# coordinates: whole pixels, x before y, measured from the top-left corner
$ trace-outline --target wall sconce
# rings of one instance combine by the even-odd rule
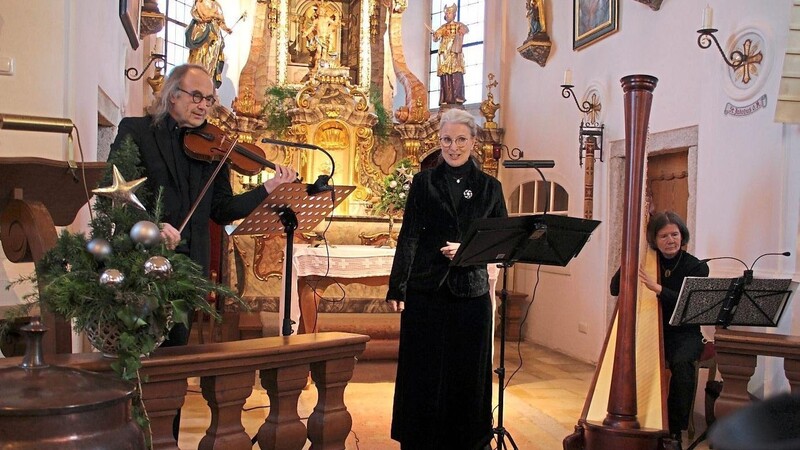
[[[154,64],[155,70],[153,77],[147,77],[147,81],[153,91],[154,95],[158,94],[163,86],[164,74],[164,70],[166,66],[166,54],[164,46],[164,39],[158,36],[153,50],[150,54],[150,60],[140,73],[135,67],[130,67],[125,70],[125,75],[128,80],[133,81],[137,81],[141,79],[148,70],[150,66]]]
[[[572,75],[571,70],[567,69],[564,75],[564,83],[561,85],[562,89],[562,97],[567,98],[572,97],[579,111],[584,113],[585,117],[581,122],[579,129],[579,165],[583,167],[583,158],[599,159],[603,163],[603,139],[604,125],[600,123],[598,118],[602,105],[597,95],[593,93],[589,100],[584,100],[580,105],[573,90],[574,85],[571,82]],[[599,152],[599,157],[595,156]]]
[[[699,33],[698,40],[699,47],[706,49],[710,47],[713,41],[726,64],[733,69],[737,69],[744,63],[746,59],[745,55],[741,51],[735,50],[731,52],[730,59],[727,57],[714,33],[719,30],[712,27],[713,9],[708,5],[703,12],[703,28],[696,31]]]
[[[507,145],[499,143],[492,143],[492,155],[495,160],[499,161],[502,157],[503,151],[505,151],[507,155],[507,160],[520,160],[523,156],[523,151],[517,147],[509,149]]]
[[[571,84],[571,71],[567,70],[565,73],[565,77],[564,84],[561,85],[562,89],[562,97],[566,99],[572,97],[579,111],[587,115],[592,110],[593,106],[588,100],[583,101],[582,104],[583,105],[579,104],[576,96],[573,90],[574,85]]]

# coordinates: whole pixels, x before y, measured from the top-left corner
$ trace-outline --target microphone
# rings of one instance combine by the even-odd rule
[[[314,150],[318,150],[324,153],[329,159],[331,163],[331,171],[330,175],[319,175],[317,179],[314,183],[307,186],[307,194],[313,196],[326,191],[331,191],[334,189],[328,183],[333,176],[335,169],[335,162],[332,156],[326,150],[319,146],[311,144],[294,142],[262,137],[261,142],[276,145]]]
[[[540,169],[543,168],[553,168],[555,164],[554,160],[506,160],[502,162],[504,168],[533,168],[538,172],[543,182],[547,185],[547,181],[543,173]],[[543,215],[548,213],[550,201],[549,194],[549,189],[546,189],[545,194],[545,203],[543,211]]]
[[[735,257],[727,256],[708,258],[697,261],[699,262],[691,270],[704,263],[715,260],[725,259],[729,259],[737,261],[741,263],[745,268],[743,275],[745,280],[745,284],[750,284],[753,279],[753,268],[758,260],[765,256],[775,255],[776,256],[783,256],[787,257],[792,255],[789,251],[784,252],[771,252],[763,254],[757,257],[754,261],[749,267],[745,262]]]
[[[770,255],[778,256],[782,256],[787,257],[791,256],[791,254],[788,250],[784,252],[772,252],[763,254],[757,257],[754,261],[750,267],[751,271],[755,265],[758,260],[765,256],[772,256]]]
[[[690,273],[698,267],[703,264],[714,260],[729,259],[737,261],[741,263],[745,268],[743,273],[744,283],[749,285],[752,280],[752,270],[750,270],[745,262],[738,258],[730,256],[723,256],[717,257],[708,258],[700,260],[690,269]]]
[[[743,261],[735,257],[727,256],[723,256],[719,257],[715,257],[703,259],[699,260],[696,266],[715,260],[728,259],[734,260],[739,262],[744,266],[746,270],[749,269],[746,263]]]
[[[504,168],[532,168],[536,169],[543,168],[552,168],[555,166],[555,162],[552,160],[506,160],[502,162]]]

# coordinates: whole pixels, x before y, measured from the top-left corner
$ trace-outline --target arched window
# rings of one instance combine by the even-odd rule
[[[195,0],[158,0],[159,11],[162,11],[166,17],[165,27],[156,35],[165,39],[165,48],[167,60],[167,66],[165,72],[167,74],[176,66],[186,63],[188,59],[189,51],[186,46],[185,31],[192,18],[191,13],[191,9]]]
[[[538,180],[524,183],[518,186],[510,195],[507,200],[507,207],[510,215],[535,214],[540,214],[545,212],[545,207],[548,214],[561,215],[568,216],[569,202],[569,195],[565,189],[559,184],[554,182],[546,182]]]
[[[466,103],[479,103],[483,95],[482,86],[483,74],[485,14],[485,0],[431,0],[431,29],[436,31],[444,22],[444,6],[455,4],[459,7],[455,20],[463,23],[469,28],[469,32],[464,36],[463,49],[465,64],[465,71],[464,78]],[[429,75],[429,105],[436,108],[439,104],[440,88],[440,82],[437,72],[438,44],[431,39]]]

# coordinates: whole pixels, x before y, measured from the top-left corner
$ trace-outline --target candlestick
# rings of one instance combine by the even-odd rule
[[[164,38],[160,37],[157,37],[155,43],[153,51],[154,52],[152,53],[164,55],[165,43]]]
[[[711,29],[713,24],[713,9],[708,5],[704,8],[703,15],[703,23],[702,28],[705,29]]]

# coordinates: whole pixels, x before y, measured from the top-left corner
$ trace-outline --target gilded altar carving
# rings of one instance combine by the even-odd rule
[[[373,162],[373,152],[375,144],[372,128],[377,122],[377,116],[369,111],[368,99],[364,92],[348,83],[346,68],[321,67],[311,80],[298,92],[296,99],[297,107],[289,110],[289,115],[292,121],[291,135],[305,142],[325,148],[332,156],[337,165],[333,174],[334,185],[356,185],[356,191],[339,206],[338,212],[348,215],[364,215],[364,203],[372,197],[372,192],[382,181],[383,175]],[[311,181],[321,174],[330,174],[332,168],[327,157],[320,152],[303,152],[304,159],[300,163],[300,175]]]

